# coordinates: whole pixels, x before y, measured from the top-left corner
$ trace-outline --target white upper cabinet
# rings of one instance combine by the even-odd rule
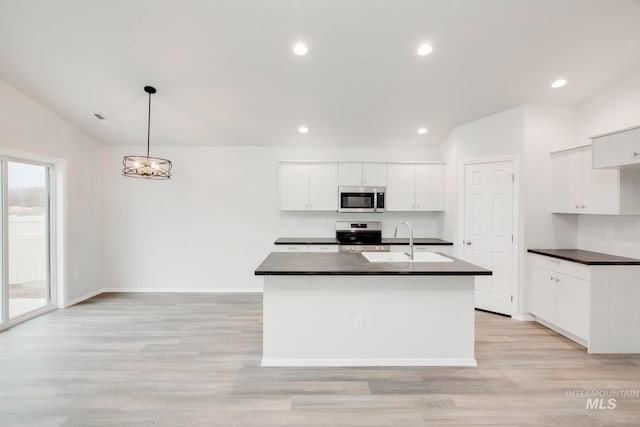
[[[415,165],[411,164],[387,164],[387,187],[385,197],[385,211],[411,211],[415,210]]]
[[[280,164],[280,192],[281,210],[307,210],[309,203],[309,169],[308,164],[298,164],[293,163],[289,164]]]
[[[444,186],[445,168],[443,164],[416,164],[416,191],[415,189],[416,210],[421,211],[444,211]]]
[[[347,163],[339,163],[339,186],[386,186],[386,163],[363,163],[349,162]]]
[[[386,163],[362,163],[363,181],[363,186],[380,186],[385,187],[387,183],[387,172]]]
[[[559,213],[602,214],[615,215],[640,213],[640,197],[635,194],[640,186],[640,170],[621,171],[613,169],[593,169],[592,164],[592,146],[587,146],[552,154],[552,212]]]
[[[339,186],[362,186],[362,163],[353,163],[339,163]]]
[[[338,211],[338,165],[334,163],[309,164],[309,209],[313,210]]]
[[[640,167],[640,127],[592,138],[593,151],[593,168],[600,168]]]
[[[390,211],[444,211],[444,164],[419,164],[389,163],[387,167],[387,178],[386,203],[385,210]]]
[[[281,210],[314,210],[337,211],[338,163],[281,163],[280,168],[280,192]]]

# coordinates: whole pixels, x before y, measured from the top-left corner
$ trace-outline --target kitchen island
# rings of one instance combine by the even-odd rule
[[[474,343],[474,277],[478,275],[492,275],[491,271],[449,256],[450,262],[369,262],[361,253],[270,253],[254,273],[264,277],[263,316],[263,366],[475,366]]]

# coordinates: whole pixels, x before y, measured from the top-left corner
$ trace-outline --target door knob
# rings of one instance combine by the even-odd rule
[[[472,241],[468,241],[466,239],[463,243],[466,245],[471,245],[472,243]]]

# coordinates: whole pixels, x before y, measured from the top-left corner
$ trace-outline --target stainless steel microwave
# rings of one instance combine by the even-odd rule
[[[373,212],[384,212],[385,208],[385,195],[386,187],[339,187],[338,212],[356,212],[360,213]]]

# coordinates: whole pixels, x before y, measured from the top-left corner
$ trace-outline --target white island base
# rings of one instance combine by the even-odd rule
[[[446,275],[266,275],[264,279],[263,367],[432,366],[477,366],[474,354],[474,275],[450,276]]]

